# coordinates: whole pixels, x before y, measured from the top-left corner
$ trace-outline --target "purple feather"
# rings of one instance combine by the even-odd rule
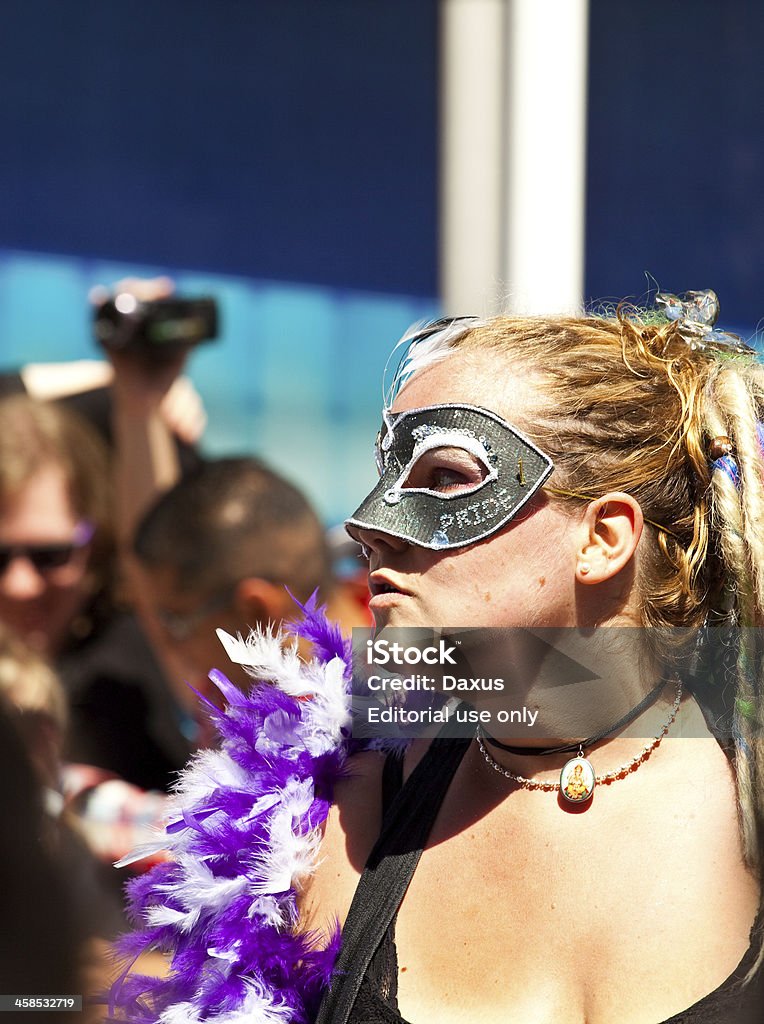
[[[352,643],[345,639],[338,625],[330,621],[326,615],[326,607],[318,604],[318,591],[314,591],[303,606],[294,596],[290,595],[303,613],[302,619],[287,623],[285,629],[312,643],[316,655],[319,660],[326,662],[337,656],[346,663],[348,674],[352,667]]]

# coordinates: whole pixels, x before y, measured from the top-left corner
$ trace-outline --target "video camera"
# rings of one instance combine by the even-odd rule
[[[219,317],[216,300],[208,296],[192,299],[176,296],[143,302],[129,292],[121,292],[96,307],[94,314],[94,331],[96,339],[103,348],[112,351],[140,351],[150,358],[158,360],[176,354],[180,349],[215,339],[218,334]]]

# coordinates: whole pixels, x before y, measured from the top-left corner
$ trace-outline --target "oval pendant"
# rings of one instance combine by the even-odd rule
[[[565,799],[572,803],[581,803],[589,799],[592,795],[596,780],[594,770],[590,762],[582,756],[578,756],[566,762],[561,771],[560,780],[560,792]]]

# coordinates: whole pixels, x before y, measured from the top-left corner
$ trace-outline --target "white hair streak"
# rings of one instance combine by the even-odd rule
[[[451,351],[453,343],[469,331],[485,324],[486,319],[469,316],[431,321],[419,321],[410,327],[393,348],[386,362],[383,376],[382,387],[383,407],[388,410],[396,396],[413,375],[445,358]],[[399,360],[389,384],[387,382],[391,364],[397,352]]]

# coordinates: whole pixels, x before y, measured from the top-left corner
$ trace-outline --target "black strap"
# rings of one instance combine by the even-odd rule
[[[386,818],[395,800],[403,785],[403,770],[404,764],[403,751],[391,751],[386,757],[383,768],[382,783],[382,825],[380,834],[384,831]]]
[[[342,942],[331,987],[323,999],[315,1024],[346,1024],[368,967],[402,901],[449,785],[471,741],[467,738],[437,738],[432,743],[405,785],[394,799],[385,816],[383,830],[370,855],[357,887],[342,933]]]

